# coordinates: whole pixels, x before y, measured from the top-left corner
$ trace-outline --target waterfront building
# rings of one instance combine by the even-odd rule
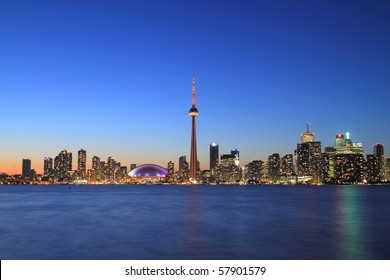
[[[29,179],[31,178],[31,160],[29,159],[23,159],[22,162],[22,177]]]
[[[45,157],[44,160],[44,171],[43,176],[46,177],[51,177],[53,174],[53,159],[50,157]]]
[[[171,183],[173,183],[175,178],[174,177],[175,172],[174,171],[174,163],[173,161],[169,161],[167,164],[167,171],[168,171],[167,173],[166,180]]]
[[[365,166],[364,151],[362,143],[353,143],[350,137],[350,133],[346,131],[346,135],[340,134],[340,133],[336,135],[335,145],[334,150],[335,148],[335,153],[329,153],[329,160],[333,165],[333,174],[334,178],[339,182],[351,183],[352,182],[361,182],[364,180]]]
[[[203,183],[210,183],[212,181],[212,177],[211,172],[210,170],[203,170],[202,173],[202,178],[201,178]]]
[[[328,181],[332,179],[330,178],[334,178],[334,155],[336,154],[336,150],[335,147],[325,147],[325,153],[327,157],[328,166],[328,170],[326,178]]]
[[[174,163],[173,161],[169,161],[167,165],[168,174],[169,176],[173,176],[174,174]]]
[[[241,172],[240,168],[236,164],[236,155],[232,153],[230,154],[222,154],[220,158],[220,163],[221,164],[217,165],[216,172],[216,180],[220,182],[229,183],[235,183],[240,181],[241,177]]]
[[[266,180],[264,179],[268,179],[268,161],[263,161],[262,168],[261,177],[263,182],[264,181]]]
[[[274,153],[268,157],[268,175],[269,179],[273,182],[275,182],[279,179],[280,171],[280,156],[278,153]]]
[[[192,119],[192,123],[191,142],[190,163],[190,170],[189,177],[196,181],[197,177],[197,152],[196,131],[196,118],[198,115],[198,111],[196,107],[195,92],[195,78],[193,75],[192,84],[192,106],[189,111],[189,115]]]
[[[330,177],[330,158],[328,153],[325,152],[321,154],[322,160],[322,182],[330,182],[330,181],[332,177]]]
[[[383,144],[379,144],[379,143],[375,145],[374,146],[374,155],[378,158],[379,162],[379,181],[384,181],[386,180],[386,176],[384,154],[384,148]]]
[[[121,177],[120,175],[121,179],[122,179],[126,178],[128,174],[128,171],[127,166],[120,166],[120,171]]]
[[[370,183],[377,183],[381,181],[381,175],[380,177],[381,167],[380,169],[381,165],[380,157],[374,154],[368,154],[367,157],[367,176],[366,174],[367,182]]]
[[[108,182],[113,182],[115,181],[115,177],[116,163],[113,157],[108,157],[107,161],[106,172],[106,180],[110,181]]]
[[[314,153],[310,156],[309,167],[310,165],[309,171],[310,169],[310,174],[311,178],[310,182],[315,184],[319,184],[323,182],[323,158],[321,153]]]
[[[245,177],[248,182],[252,182],[257,183],[261,182],[263,171],[263,164],[264,162],[260,160],[253,160],[252,162],[248,163],[245,167]]]
[[[106,171],[107,167],[105,161],[100,161],[100,176],[98,177],[99,181],[105,181],[106,179],[106,173],[107,173]]]
[[[68,181],[71,179],[72,163],[72,153],[68,152],[66,151],[68,150],[63,150],[55,157],[54,162],[54,174],[56,179],[61,182],[64,181]]]
[[[92,182],[100,181],[101,173],[101,162],[99,157],[95,156],[93,156],[92,161],[92,168],[91,172],[90,179]]]
[[[188,161],[187,163],[186,158],[186,156],[184,155],[179,158],[179,167],[178,176],[180,181],[183,182],[187,181],[189,177]]]
[[[321,153],[321,142],[317,141],[315,142],[308,142],[302,143],[297,145],[297,162],[298,176],[303,177],[311,176],[313,171],[310,164],[311,160],[312,157],[319,154]]]
[[[291,154],[287,154],[281,158],[281,176],[292,176],[294,172],[294,168],[293,155]]]
[[[80,179],[85,179],[86,177],[86,156],[87,158],[86,150],[82,149],[78,151],[78,161],[77,174],[79,178]]]
[[[179,171],[183,170],[187,170],[188,168],[188,162],[186,160],[186,156],[184,155],[180,157],[179,158]]]
[[[390,158],[386,158],[385,161],[385,177],[387,182],[390,182]]]
[[[343,183],[356,183],[363,182],[364,178],[365,161],[363,155],[359,153],[345,153],[343,154],[335,154],[334,159],[334,172],[335,178],[338,182]]]
[[[215,171],[215,167],[219,164],[219,145],[216,143],[211,143],[210,146],[210,170],[212,175],[214,175]]]

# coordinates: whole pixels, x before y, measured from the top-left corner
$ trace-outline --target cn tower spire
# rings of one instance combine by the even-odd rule
[[[193,109],[195,107],[196,99],[195,83],[195,77],[193,73],[192,84],[192,105]]]
[[[197,153],[196,132],[196,118],[198,115],[198,111],[195,104],[195,78],[193,74],[192,83],[192,106],[189,111],[189,117],[190,115],[192,119],[192,123],[191,144],[190,165],[190,173],[189,175],[192,180],[196,181],[197,179]]]

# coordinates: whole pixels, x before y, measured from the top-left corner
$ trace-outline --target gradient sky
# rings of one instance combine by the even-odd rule
[[[308,121],[322,147],[333,146],[336,133],[349,131],[353,142],[363,143],[366,153],[372,153],[372,146],[378,142],[384,145],[386,157],[390,155],[389,106],[390,102],[390,1],[247,1],[184,1],[46,0],[1,0],[0,5],[0,120],[1,124],[0,172],[21,173],[22,158],[30,158],[34,169],[42,173],[44,156],[54,157],[63,149],[73,152],[75,170],[78,149],[86,148],[89,168],[93,154],[104,160],[110,155],[124,165],[150,163],[164,165],[171,159],[177,164],[180,155],[189,157],[191,122],[188,112],[191,105],[191,81],[193,71],[196,77],[197,103],[199,114],[197,120],[198,154],[202,169],[208,169],[209,144],[217,141],[221,153],[229,153],[231,148],[239,147],[242,165],[256,159],[266,160],[271,153],[292,154]]]

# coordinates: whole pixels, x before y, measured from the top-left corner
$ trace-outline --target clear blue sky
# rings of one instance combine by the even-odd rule
[[[204,169],[208,168],[209,144],[214,141],[220,144],[220,153],[228,153],[232,147],[239,147],[243,165],[254,159],[267,159],[268,155],[278,151],[281,155],[293,152],[308,121],[323,147],[332,146],[336,133],[350,131],[352,141],[363,143],[366,153],[372,153],[372,145],[379,142],[384,144],[386,157],[390,154],[389,110],[390,98],[390,1],[211,1],[86,1],[78,0],[36,1],[2,0],[0,4],[0,75],[1,121],[0,171],[20,172],[23,158],[32,158],[32,168],[42,171],[44,155],[53,157],[63,149],[73,152],[75,157],[80,147],[87,150],[89,165],[94,154],[105,160],[109,155],[127,165],[131,163],[154,163],[164,165],[170,160],[177,162],[180,155],[189,157],[191,122],[188,112],[191,105],[191,81],[193,71],[196,76],[198,119],[198,156]]]

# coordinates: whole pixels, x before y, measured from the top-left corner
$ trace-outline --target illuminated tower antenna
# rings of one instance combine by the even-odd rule
[[[191,179],[196,181],[197,177],[197,154],[196,133],[196,118],[198,115],[198,111],[195,104],[196,100],[195,85],[195,77],[193,74],[192,83],[192,106],[189,111],[189,116],[193,117],[192,118],[192,123],[191,144],[190,165],[190,177]]]

